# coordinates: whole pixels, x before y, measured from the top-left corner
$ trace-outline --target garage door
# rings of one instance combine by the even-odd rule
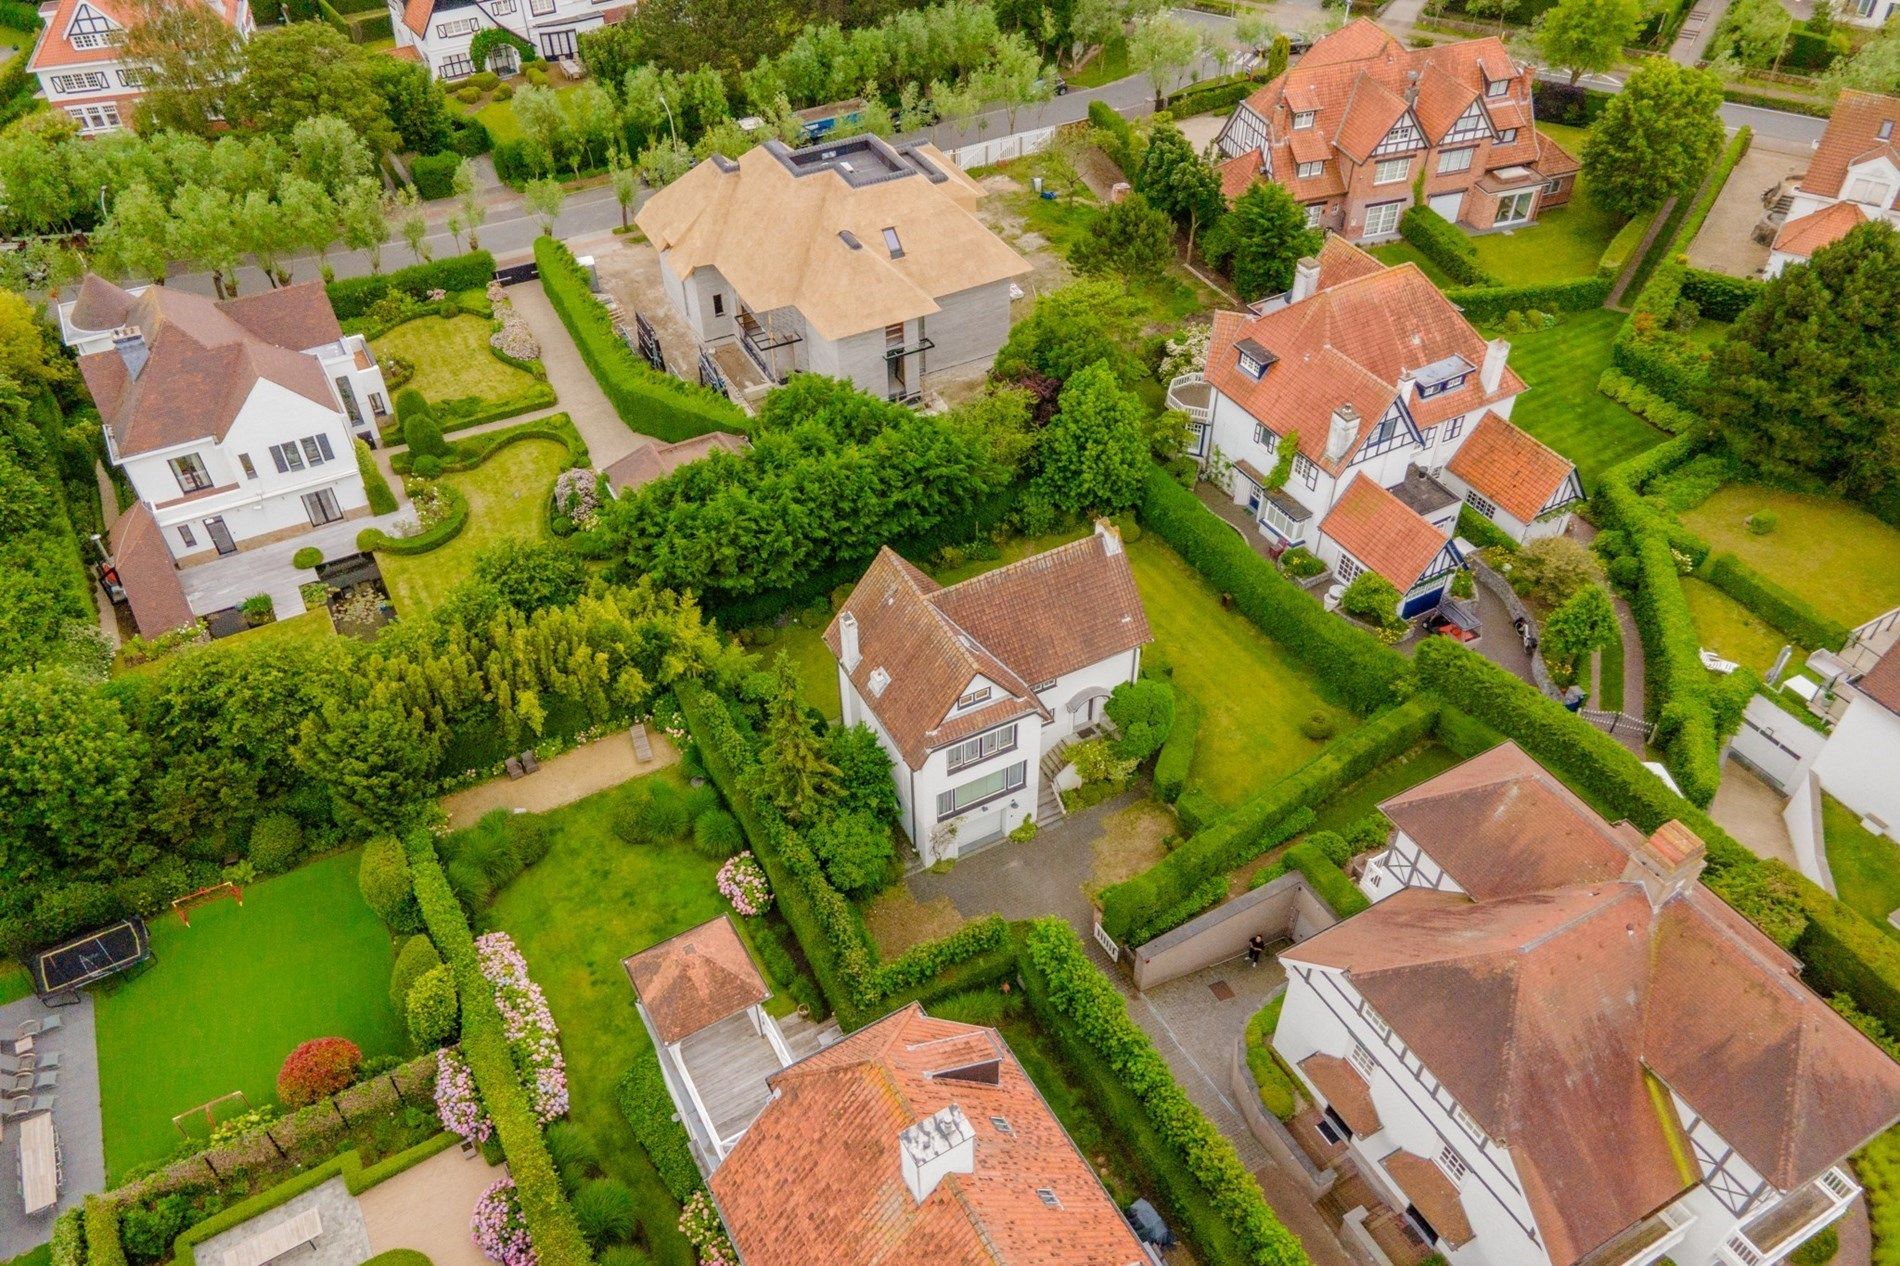
[[[1446,219],[1454,222],[1457,220],[1464,195],[1462,191],[1455,191],[1450,193],[1432,196],[1428,201],[1430,209]]]

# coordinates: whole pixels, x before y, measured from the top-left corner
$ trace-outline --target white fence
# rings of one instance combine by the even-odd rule
[[[1055,124],[1041,128],[1012,134],[963,146],[951,151],[947,156],[963,170],[987,166],[1032,154],[1047,148],[1058,128]]]

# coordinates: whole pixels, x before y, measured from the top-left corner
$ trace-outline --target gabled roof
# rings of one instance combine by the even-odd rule
[[[1368,1081],[1347,1060],[1321,1053],[1315,1053],[1300,1061],[1300,1070],[1319,1091],[1355,1134],[1366,1136],[1378,1133],[1382,1127]]]
[[[1321,532],[1404,594],[1421,579],[1448,543],[1443,534],[1369,475],[1353,479],[1319,524]]]
[[[115,523],[110,534],[113,560],[140,636],[149,639],[192,623],[196,618],[189,605],[172,556],[151,508],[143,500],[135,502]]]
[[[1447,464],[1447,470],[1461,479],[1480,494],[1522,522],[1529,524],[1560,491],[1575,471],[1574,464],[1495,413],[1489,409]]]
[[[1612,828],[1513,749],[1486,754],[1387,803],[1399,815],[1432,815],[1427,853],[1438,847],[1474,884],[1471,896],[1408,888],[1284,953],[1290,959],[1339,969],[1480,1127],[1509,1149],[1553,1264],[1567,1266],[1671,1201],[1701,1176],[1682,1166],[1681,1123],[1651,1079],[1672,1091],[1781,1191],[1809,1181],[1900,1116],[1900,1068],[1798,980],[1798,963],[1692,878],[1652,901],[1637,858],[1647,849],[1668,862],[1699,842],[1677,823],[1663,829],[1651,845],[1625,824]],[[1472,814],[1470,841],[1455,837],[1459,802]],[[1627,864],[1617,877],[1605,877],[1617,841]],[[1482,858],[1487,841],[1509,857]]]
[[[67,35],[78,9],[83,5],[106,17],[121,30],[128,29],[139,21],[137,9],[125,0],[58,0],[54,13],[47,20],[39,35],[28,64],[29,71],[90,64],[110,64],[121,60],[122,54],[117,44],[92,48],[76,48]],[[208,6],[228,24],[237,24],[245,0],[213,0]]]
[[[1302,455],[1333,474],[1341,474],[1396,399],[1401,374],[1458,355],[1475,367],[1483,364],[1488,343],[1413,263],[1388,268],[1335,235],[1329,235],[1320,253],[1319,289],[1312,296],[1265,314],[1215,313],[1205,372],[1212,385],[1278,434],[1296,429]],[[1463,386],[1407,405],[1421,429],[1508,399],[1524,390],[1524,383],[1507,364],[1494,391],[1484,392],[1481,373],[1473,373]],[[1360,434],[1343,454],[1329,461],[1326,454],[1331,416],[1341,404],[1353,404],[1360,418]],[[1234,347],[1249,337],[1277,355],[1279,361],[1258,381],[1237,369]]]
[[[1900,97],[1847,89],[1837,98],[1826,129],[1799,187],[1804,192],[1830,198],[1841,197],[1849,166],[1885,152],[1900,167]],[[1884,140],[1879,136],[1882,123],[1890,123],[1892,135]]]
[[[771,995],[728,917],[724,915],[678,934],[624,960],[624,965],[638,997],[662,1042],[672,1044],[765,1000]]]
[[[708,1182],[734,1246],[749,1266],[1050,1266],[1136,1266],[1147,1261],[1143,1248],[997,1031],[930,1017],[914,1002],[771,1078],[774,1096]],[[943,1176],[920,1204],[904,1177],[900,1133],[955,1105],[974,1135],[972,1169]]]
[[[721,432],[713,432],[669,444],[644,442],[627,455],[604,468],[602,473],[618,495],[668,475],[682,466],[702,458],[714,451],[743,452],[750,444],[745,436]]]
[[[406,0],[403,16],[404,25],[418,36],[426,36],[435,5],[435,0]]]
[[[794,307],[819,335],[834,340],[937,312],[940,300],[974,287],[1026,274],[1032,267],[973,214],[984,190],[931,144],[892,147],[877,137],[790,150],[776,140],[754,148],[738,159],[709,158],[647,200],[635,220],[681,278],[704,266],[715,267],[756,314]],[[825,165],[815,158],[844,144],[862,147],[855,158]],[[894,229],[900,248],[893,253],[884,235]]]
[[[1032,687],[1146,644],[1153,639],[1125,550],[1113,528],[1100,523],[1095,534],[942,589],[887,547],[880,552],[825,633],[826,643],[842,661],[841,619],[848,614],[858,623],[860,661],[848,671],[854,686],[913,767],[920,769],[929,751],[1028,713],[1049,717]],[[991,702],[953,718],[949,716],[960,697],[979,676],[995,684]]]
[[[313,281],[269,289],[225,301],[218,306],[224,313],[257,338],[273,346],[301,351],[320,348],[342,339],[342,331],[322,282]]]
[[[1866,673],[1855,685],[1861,693],[1896,714],[1900,716],[1900,641],[1883,653],[1873,669]]]
[[[1852,202],[1837,202],[1786,222],[1777,233],[1772,249],[1800,259],[1810,259],[1814,253],[1834,243],[1868,219],[1860,205]]]

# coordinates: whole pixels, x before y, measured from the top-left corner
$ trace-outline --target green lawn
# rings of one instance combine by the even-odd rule
[[[1610,361],[1611,343],[1624,318],[1621,313],[1603,309],[1564,315],[1556,327],[1510,336],[1512,347],[1508,361],[1530,388],[1518,399],[1510,420],[1578,465],[1586,494],[1593,493],[1596,479],[1606,469],[1661,442],[1666,436],[1596,390],[1597,380]]]
[[[183,1141],[171,1118],[235,1090],[256,1107],[274,1101],[276,1072],[293,1047],[310,1038],[340,1035],[357,1042],[366,1056],[402,1053],[407,1041],[387,997],[393,958],[389,935],[359,894],[356,879],[358,853],[349,850],[244,889],[244,904],[219,900],[193,909],[189,928],[170,915],[149,921],[155,961],[136,976],[97,991],[97,1041],[105,1155],[110,1187],[135,1166],[164,1159]]]
[[[472,574],[475,555],[493,543],[508,537],[549,537],[547,506],[552,484],[566,461],[566,447],[552,440],[524,440],[503,448],[474,470],[445,476],[470,502],[469,520],[463,531],[447,544],[421,555],[380,554],[377,559],[398,614],[416,613],[441,601],[449,591]]]
[[[1396,266],[1407,262],[1417,265],[1433,284],[1442,289],[1451,288],[1455,283],[1436,264],[1410,243],[1401,239],[1370,248],[1370,253],[1389,266]]]
[[[1434,740],[1418,746],[1334,795],[1316,808],[1317,817],[1313,829],[1339,831],[1376,809],[1380,802],[1409,789],[1461,763],[1460,758]]]
[[[1680,520],[1720,552],[1731,552],[1771,579],[1808,600],[1819,611],[1853,627],[1900,604],[1900,530],[1843,501],[1748,484],[1725,485],[1695,509],[1681,513]],[[1758,510],[1771,510],[1780,517],[1775,531],[1759,536],[1749,532],[1743,521]]]
[[[32,980],[25,967],[16,963],[6,962],[0,964],[0,1006],[27,996],[33,992]]]
[[[729,908],[715,887],[718,864],[683,846],[624,845],[611,832],[612,816],[633,782],[545,815],[554,828],[550,853],[501,892],[483,922],[513,935],[558,1022],[569,1077],[572,1120],[590,1134],[607,1173],[634,1186],[644,1206],[670,1199],[619,1109],[615,1086],[650,1041],[636,1011],[634,992],[621,963],[625,958],[687,928],[718,916]],[[668,1235],[659,1260],[691,1264],[691,1251],[682,1239]],[[651,776],[678,781],[677,770]]]
[[[1688,335],[1688,339],[1693,345],[1703,348],[1712,348],[1726,338],[1732,327],[1731,323],[1702,317]]]
[[[1474,236],[1473,241],[1479,264],[1505,285],[1531,284],[1592,276],[1602,255],[1626,218],[1598,207],[1589,197],[1586,177],[1580,172],[1568,204],[1542,212],[1534,224],[1508,231]],[[1587,130],[1552,124],[1540,124],[1538,129],[1579,159]]]
[[[836,660],[821,636],[831,617],[828,608],[824,613],[800,612],[783,628],[766,628],[755,631],[754,647],[770,664],[781,651],[788,656],[798,675],[802,695],[809,704],[819,709],[828,720],[836,721],[842,716],[842,709]]]
[[[1072,88],[1089,88],[1098,87],[1125,77],[1130,73],[1127,42],[1124,36],[1116,35],[1104,46],[1103,51],[1079,71],[1065,72],[1064,77]]]
[[[1145,535],[1127,547],[1159,653],[1172,668],[1174,685],[1195,698],[1203,711],[1189,781],[1225,806],[1233,805],[1311,760],[1326,743],[1306,738],[1300,723],[1317,712],[1331,719],[1337,735],[1357,725],[1354,714],[1323,699],[1292,656],[1243,617],[1221,606],[1217,593],[1159,539]]]
[[[372,342],[378,357],[393,355],[415,366],[415,375],[407,385],[433,404],[474,397],[488,402],[508,399],[534,387],[538,381],[530,374],[497,358],[489,348],[491,321],[467,313],[448,320],[432,314],[400,324]]]
[[[1681,582],[1704,647],[1758,672],[1765,673],[1773,664],[1781,649],[1789,640],[1783,633],[1764,622],[1738,602],[1714,586],[1694,577],[1684,576]],[[1796,663],[1805,658],[1805,651],[1797,647],[1794,656]]]
[[[1828,863],[1840,899],[1892,936],[1900,934],[1888,921],[1888,915],[1900,906],[1900,843],[1873,834],[1861,826],[1856,814],[1831,796],[1824,796],[1823,822]]]

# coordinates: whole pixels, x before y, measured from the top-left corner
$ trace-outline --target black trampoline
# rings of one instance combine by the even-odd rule
[[[81,988],[137,966],[152,958],[147,928],[141,919],[134,918],[74,939],[36,954],[33,959],[32,974],[36,991],[43,1001],[50,1002],[53,995],[67,995],[75,1001]]]

